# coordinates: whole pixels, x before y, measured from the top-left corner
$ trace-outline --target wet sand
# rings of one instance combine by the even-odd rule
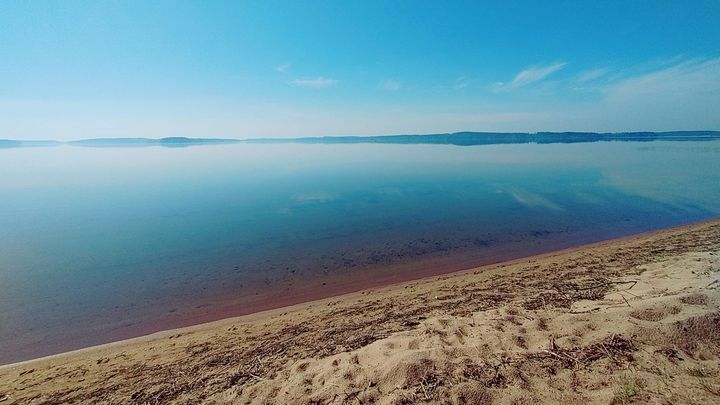
[[[607,403],[624,395],[644,399],[691,394],[687,403],[709,403],[717,389],[710,377],[718,375],[717,324],[720,221],[716,220],[472,269],[363,291],[181,329],[0,368],[0,399],[12,403],[43,402],[166,403],[205,402],[214,403],[340,403],[351,401],[389,403],[464,403],[473,398],[481,402],[520,403],[538,401]],[[666,375],[674,375],[673,383],[661,389],[659,385]]]

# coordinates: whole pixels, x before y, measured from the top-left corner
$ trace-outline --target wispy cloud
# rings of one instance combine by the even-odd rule
[[[520,71],[510,83],[496,83],[496,87],[503,88],[519,88],[542,80],[554,73],[562,69],[566,66],[566,63],[557,63],[545,66],[532,66]]]
[[[552,74],[562,69],[566,66],[566,63],[556,63],[551,65],[530,67],[519,72],[510,84],[512,87],[520,87],[542,80]]]
[[[579,84],[583,84],[599,79],[607,74],[610,70],[606,68],[596,68],[598,69],[593,69],[580,72],[575,78],[575,82]]]
[[[603,90],[606,95],[606,100],[615,102],[633,100],[653,101],[647,99],[651,97],[663,97],[670,101],[675,102],[679,99],[685,98],[706,101],[710,98],[716,101],[720,101],[720,58],[706,59],[692,59],[647,73],[624,78],[607,85]]]
[[[456,89],[462,89],[467,87],[470,86],[471,82],[472,81],[468,80],[465,76],[463,76],[456,79],[453,87]]]
[[[398,81],[394,80],[384,80],[386,81],[381,81],[379,84],[379,88],[389,91],[396,91],[402,88],[402,83]]]
[[[692,59],[669,66],[663,66],[656,70],[619,79],[606,84],[599,89],[604,96],[602,105],[597,108],[595,114],[602,110],[605,115],[613,117],[618,121],[625,122],[625,128],[631,124],[650,129],[695,129],[718,128],[720,124],[720,58],[713,59]]]
[[[281,73],[285,73],[291,68],[291,64],[289,63],[285,63],[283,64],[278,65],[273,69],[276,71]]]
[[[609,71],[600,76],[596,73],[591,74],[586,87],[576,81],[577,77],[561,83],[571,88],[581,89],[594,93],[584,103],[572,105],[565,101],[556,105],[549,121],[549,129],[564,130],[623,131],[713,129],[720,128],[720,57],[643,63],[638,66],[627,66]]]
[[[318,77],[316,78],[308,78],[296,79],[290,82],[291,85],[299,87],[316,88],[325,88],[335,86],[339,80],[322,77]]]

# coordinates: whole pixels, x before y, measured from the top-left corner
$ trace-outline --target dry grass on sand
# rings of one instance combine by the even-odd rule
[[[0,403],[166,403],[389,404],[444,403],[453,404],[632,403],[705,404],[720,402],[720,220],[563,252],[349,295],[86,350],[0,369]]]

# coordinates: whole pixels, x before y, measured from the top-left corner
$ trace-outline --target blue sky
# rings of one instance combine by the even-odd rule
[[[68,139],[123,136],[274,137],[351,134],[426,133],[467,130],[496,131],[588,130],[593,131],[720,129],[720,1],[474,1],[470,2],[388,1],[9,1],[0,5],[0,138],[27,139]]]

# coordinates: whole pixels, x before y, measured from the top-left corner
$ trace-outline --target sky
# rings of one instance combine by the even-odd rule
[[[154,137],[177,136],[237,138],[432,133],[463,131],[596,131],[600,132],[720,129],[720,1],[421,1],[131,1],[26,1],[4,0],[0,6],[0,138],[66,140],[101,137]]]

